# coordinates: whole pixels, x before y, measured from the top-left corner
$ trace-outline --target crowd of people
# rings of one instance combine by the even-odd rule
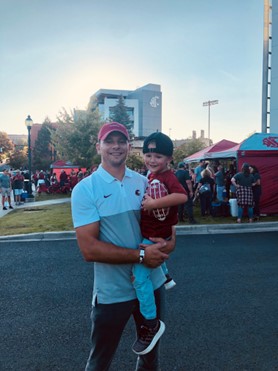
[[[5,168],[0,176],[0,192],[3,210],[13,209],[16,206],[22,205],[29,190],[29,185],[30,179],[28,170],[22,170],[18,169],[16,170]],[[78,182],[90,175],[93,170],[85,170],[80,168],[76,171],[72,169],[69,174],[63,169],[58,177],[57,177],[55,172],[52,173],[49,171],[38,170],[31,174],[31,185],[32,189],[35,193],[46,192],[51,188],[59,190],[67,185],[69,191],[71,192]]]
[[[238,207],[238,215],[237,222],[241,224],[245,209],[248,215],[249,223],[259,219],[260,215],[260,200],[262,192],[261,181],[261,177],[259,171],[255,165],[251,165],[244,163],[240,171],[236,172],[234,164],[230,164],[227,170],[224,168],[223,164],[217,163],[212,166],[211,163],[201,160],[198,165],[194,168],[189,169],[187,164],[179,162],[178,167],[174,172],[187,191],[189,195],[193,192],[194,196],[192,204],[199,202],[200,206],[201,216],[215,216],[213,205],[223,206],[228,204],[229,199],[236,199]],[[190,195],[185,206],[187,207],[186,212],[191,223],[196,223],[193,215]],[[184,206],[179,206],[179,220],[184,222]],[[186,168],[188,173],[181,178],[181,167],[184,172]]]
[[[196,167],[191,167],[184,162],[180,162],[173,168],[173,161],[169,167],[176,176],[178,180],[187,193],[188,197],[187,201],[178,206],[178,218],[179,222],[185,222],[187,218],[190,224],[197,224],[196,219],[194,217],[194,205],[200,205],[201,217],[211,216],[215,216],[213,205],[217,203],[222,204],[228,203],[229,199],[237,199],[238,209],[238,213],[237,222],[241,224],[245,208],[247,211],[249,222],[258,221],[260,216],[260,200],[262,192],[261,183],[261,177],[259,171],[255,165],[243,164],[241,171],[237,172],[236,167],[234,163],[229,164],[227,170],[220,162],[212,163],[201,160]],[[34,190],[39,193],[53,191],[49,193],[62,193],[61,190],[65,189],[70,192],[83,179],[87,177],[97,170],[97,165],[91,169],[82,169],[66,171],[63,168],[57,177],[56,172],[45,170],[36,170],[31,177],[31,181],[34,186]],[[15,205],[22,204],[24,193],[28,192],[29,172],[18,170],[14,171],[5,169],[0,177],[0,191],[2,195],[2,203],[3,211],[13,207],[11,200],[11,193],[13,192]],[[147,175],[148,171],[146,167],[134,170],[143,175]]]
[[[258,221],[260,217],[260,200],[262,192],[261,183],[261,177],[259,171],[255,165],[243,164],[241,171],[236,172],[234,164],[230,164],[227,170],[222,164],[218,163],[212,165],[202,159],[196,167],[189,167],[189,165],[183,162],[179,162],[176,167],[170,167],[189,196],[186,202],[178,206],[178,218],[179,222],[185,222],[187,217],[189,224],[196,224],[193,206],[199,204],[202,217],[209,216],[215,216],[213,209],[213,203],[226,203],[231,199],[237,199],[238,209],[238,213],[237,222],[241,224],[245,208],[247,211],[249,222]],[[68,174],[65,170],[61,170],[59,176],[54,172],[38,170],[31,175],[31,180],[36,192],[45,192],[49,189],[60,191],[66,185],[68,190],[71,192],[78,182],[87,177],[98,168],[94,168],[85,170],[80,168],[76,171],[73,168]],[[19,205],[23,203],[22,195],[28,191],[29,173],[25,171],[18,170],[14,171],[5,169],[0,177],[0,191],[2,195],[2,203],[3,211],[12,208],[11,195],[13,191],[15,205]],[[134,169],[143,175],[147,175],[147,168]]]

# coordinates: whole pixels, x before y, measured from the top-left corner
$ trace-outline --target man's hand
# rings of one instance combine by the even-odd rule
[[[176,231],[175,226],[172,226],[172,234],[170,239],[166,240],[162,238],[148,238],[154,243],[153,245],[145,244],[143,244],[139,245],[145,249],[145,253],[144,264],[149,267],[154,268],[160,265],[166,260],[169,258],[169,253],[170,253],[175,249],[176,239]]]
[[[164,242],[158,242],[154,244],[151,245],[147,244],[141,244],[140,247],[143,247],[145,250],[144,264],[149,267],[151,268],[155,268],[161,265],[164,261],[168,259],[169,255],[161,251],[163,245],[167,245],[166,244],[165,240],[161,239]]]
[[[162,244],[161,247],[161,251],[165,252],[167,254],[171,253],[175,248],[176,242],[176,231],[175,226],[172,226],[172,233],[171,238],[166,240],[161,238],[154,238],[150,237],[149,239],[153,242],[155,243],[159,242]]]

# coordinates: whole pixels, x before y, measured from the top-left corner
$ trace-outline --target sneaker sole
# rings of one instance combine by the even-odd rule
[[[167,290],[171,289],[176,286],[176,282],[172,280],[172,281],[169,282],[164,284],[165,289]]]
[[[136,353],[138,355],[144,355],[148,353],[154,348],[156,344],[163,334],[165,330],[165,323],[160,320],[159,319],[160,325],[160,326],[159,330],[154,337],[152,341],[147,348],[140,352],[137,352],[132,349],[134,353]]]

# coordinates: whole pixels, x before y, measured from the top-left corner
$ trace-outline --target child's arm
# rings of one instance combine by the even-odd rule
[[[186,195],[182,193],[172,193],[158,199],[154,199],[148,195],[146,194],[145,193],[144,199],[142,203],[142,206],[144,210],[152,210],[158,208],[164,208],[174,206],[185,203],[188,199],[187,195]]]

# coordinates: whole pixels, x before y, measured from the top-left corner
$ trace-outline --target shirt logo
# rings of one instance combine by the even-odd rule
[[[111,196],[113,194],[107,194],[109,195],[104,195],[104,198],[107,198]]]
[[[139,189],[138,188],[135,192],[136,195],[139,196],[140,196],[141,193]]]

